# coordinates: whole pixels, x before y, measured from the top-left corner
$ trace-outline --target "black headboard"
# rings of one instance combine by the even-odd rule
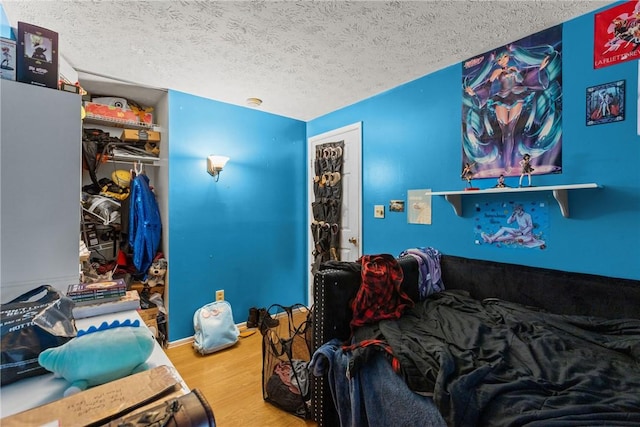
[[[446,289],[465,289],[478,300],[492,297],[542,308],[552,313],[574,315],[586,315],[609,318],[640,318],[640,281],[577,273],[518,265],[470,259],[452,256],[442,256],[441,265],[444,284]]]

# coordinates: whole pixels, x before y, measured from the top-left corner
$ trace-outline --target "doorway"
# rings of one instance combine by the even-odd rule
[[[308,138],[308,202],[309,212],[307,226],[308,245],[307,254],[308,296],[309,306],[313,305],[313,275],[311,269],[314,259],[313,253],[314,247],[314,241],[311,231],[311,225],[314,219],[310,206],[314,200],[314,191],[313,186],[315,173],[314,166],[314,160],[317,146],[322,144],[335,143],[342,141],[344,145],[342,171],[342,198],[340,232],[339,257],[340,261],[356,261],[362,253],[361,230],[362,212],[362,123],[358,122],[350,125]]]

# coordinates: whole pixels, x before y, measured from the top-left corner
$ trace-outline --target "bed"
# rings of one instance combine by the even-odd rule
[[[393,257],[383,254],[399,273],[394,278],[403,297],[385,295],[384,300],[396,298],[396,305],[403,305],[400,315],[354,325],[354,313],[363,311],[353,301],[361,297],[363,277],[359,263],[335,263],[326,266],[314,276],[313,355],[311,364],[313,419],[321,426],[415,426],[438,425],[458,426],[521,425],[535,426],[640,425],[640,281],[569,272],[441,255],[436,266],[445,289],[421,298],[420,284],[424,275],[423,264],[413,256]]]

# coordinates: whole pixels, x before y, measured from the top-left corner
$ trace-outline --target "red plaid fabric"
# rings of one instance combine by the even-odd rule
[[[386,254],[378,255],[364,255],[358,261],[362,267],[361,273],[362,281],[357,294],[352,303],[353,317],[351,321],[352,330],[356,327],[386,319],[396,319],[400,317],[405,308],[413,306],[413,302],[400,288],[403,278],[403,272],[397,261],[392,255]]]
[[[347,376],[350,379],[352,374],[354,374],[359,367],[359,362],[363,357],[364,352],[358,354],[358,350],[362,350],[370,348],[379,350],[385,352],[387,356],[390,360],[393,371],[400,374],[400,360],[395,356],[391,347],[387,342],[379,339],[368,339],[355,344],[342,346],[342,350],[346,352],[350,352],[354,353],[354,357],[350,360]],[[360,357],[356,356],[357,353]]]

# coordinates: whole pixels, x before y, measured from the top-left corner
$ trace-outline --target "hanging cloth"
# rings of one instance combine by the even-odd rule
[[[162,226],[159,210],[155,196],[151,190],[149,184],[149,178],[144,174],[137,174],[131,183],[129,226],[129,244],[133,250],[133,263],[139,272],[146,273],[152,262],[157,252],[160,243]]]
[[[356,261],[362,265],[361,276],[361,285],[351,304],[353,315],[351,322],[352,331],[357,327],[387,319],[398,319],[406,308],[412,307],[414,303],[406,293],[400,288],[404,277],[403,271],[396,259],[391,254],[380,254],[378,255],[364,255]]]

